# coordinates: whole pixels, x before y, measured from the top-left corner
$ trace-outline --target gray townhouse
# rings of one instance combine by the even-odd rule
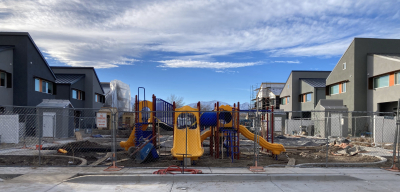
[[[104,92],[94,68],[88,67],[50,67],[45,58],[31,37],[28,32],[0,32],[0,115],[7,111],[7,114],[17,114],[19,119],[19,128],[23,133],[30,134],[38,134],[38,127],[43,127],[43,136],[67,137],[73,136],[74,128],[82,128],[89,127],[94,128],[95,124],[94,119],[96,111],[102,107],[105,101]]]
[[[69,100],[72,104],[74,108],[102,108],[104,101],[104,92],[96,72],[94,68],[90,67],[50,67],[43,55],[31,37],[28,32],[0,32],[0,105],[27,106],[36,106],[41,103],[44,99],[58,99]]]
[[[293,70],[290,74],[280,94],[280,109],[284,111],[296,111],[298,112],[288,114],[288,119],[297,118],[310,118],[311,114],[310,110],[313,110],[320,99],[325,99],[325,84],[324,82],[326,78],[330,73],[330,71],[309,71]],[[306,111],[304,113],[298,111]]]
[[[361,38],[354,38],[353,40],[332,71],[326,80],[326,99],[330,99],[343,100],[343,104],[347,107],[349,111],[365,111],[369,110],[380,111],[378,106],[382,106],[382,110],[387,107],[383,105],[393,105],[391,104],[377,104],[396,101],[399,99],[388,99],[388,97],[382,95],[383,91],[387,91],[388,96],[397,94],[394,92],[397,87],[391,87],[388,89],[379,89],[386,86],[389,76],[385,75],[395,73],[397,69],[393,63],[396,63],[396,57],[386,55],[391,54],[400,53],[400,39],[383,39]],[[373,80],[379,81],[380,75],[381,77],[382,85],[374,84]],[[392,67],[385,68],[388,64]],[[376,99],[374,104],[374,102],[372,98]],[[366,96],[370,93],[370,97]]]
[[[103,107],[105,101],[104,92],[96,72],[93,67],[50,67],[54,72],[56,76],[57,94],[55,99],[65,100],[69,100],[74,107],[74,127],[78,129],[87,128],[93,128],[95,123],[95,119],[93,118],[96,114],[97,110]]]
[[[51,68],[56,76],[57,93],[60,93],[56,95],[56,99],[60,99],[69,100],[75,108],[82,108],[97,109],[102,108],[105,100],[104,97],[104,91],[96,72],[93,67],[66,67],[52,66]]]
[[[13,105],[13,85],[12,81],[13,69],[13,51],[14,47],[12,46],[0,46],[0,99],[0,105]]]
[[[380,117],[376,117],[376,114],[367,113],[364,111],[385,112],[394,112],[397,108],[397,103],[399,96],[398,88],[396,82],[396,76],[399,69],[396,55],[400,52],[400,39],[386,39],[364,38],[354,38],[351,43],[334,68],[326,81],[326,99],[331,100],[342,100],[344,107],[348,108],[348,111],[358,111],[349,114],[348,122],[343,122],[351,133],[357,135],[374,132],[374,137],[379,135],[375,132],[375,128],[380,129],[375,125],[382,124],[384,120]]]
[[[368,80],[367,93],[367,110],[377,112],[390,112],[397,113],[398,101],[400,98],[400,49],[398,54],[367,54],[367,76]]]
[[[0,76],[1,80],[0,85],[0,105],[29,106],[36,106],[44,100],[42,99],[55,99],[56,92],[55,85],[56,77],[42,54],[29,34],[25,32],[0,32]]]

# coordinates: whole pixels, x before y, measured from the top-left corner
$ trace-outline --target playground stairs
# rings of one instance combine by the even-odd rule
[[[223,128],[225,129],[221,129],[221,131],[225,137],[226,134],[226,140],[225,138],[224,146],[227,150],[227,156],[231,158],[232,162],[239,153],[239,147],[237,144],[238,139],[237,134],[237,130],[230,128]]]

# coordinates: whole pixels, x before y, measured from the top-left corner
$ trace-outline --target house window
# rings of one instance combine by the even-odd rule
[[[104,103],[105,101],[105,100],[104,96],[99,94],[95,94],[95,102],[97,102]]]
[[[345,70],[347,66],[346,67],[346,63],[343,63],[343,70]]]
[[[396,73],[395,75],[395,79],[397,80],[395,80],[396,84],[400,84],[400,73]]]
[[[347,83],[342,83],[342,93],[345,93],[347,88],[346,85],[347,87]]]
[[[287,103],[289,103],[290,99],[290,97],[287,97]]]
[[[37,78],[35,78],[35,91],[45,93],[51,94],[55,93],[53,92],[54,86],[53,88],[54,84],[51,82],[47,81]]]
[[[78,90],[72,90],[72,97],[73,99],[77,99],[77,94],[78,96],[77,91]]]
[[[337,84],[330,87],[330,93],[331,95],[338,94],[339,94],[339,85]]]
[[[0,86],[5,86],[6,84],[6,73],[4,72],[0,72]]]
[[[383,75],[385,76],[375,77],[373,81],[374,83],[374,88],[388,87],[389,85],[389,75]]]
[[[74,99],[81,100],[85,100],[85,92],[83,91],[72,89],[72,98]]]
[[[40,80],[35,78],[35,91],[40,92]]]
[[[48,89],[47,85],[49,84],[45,83],[47,82],[42,80],[42,90],[41,88],[42,91],[41,92],[47,93],[47,89]]]
[[[281,104],[284,105],[286,104],[286,98],[281,98]]]
[[[311,95],[313,94],[309,93],[307,94],[306,95],[306,102],[310,102],[311,100]]]

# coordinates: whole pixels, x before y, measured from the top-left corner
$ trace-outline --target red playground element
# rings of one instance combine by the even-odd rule
[[[168,174],[174,174],[172,175],[177,174],[173,172],[181,172],[179,173],[189,172],[191,174],[202,174],[202,171],[201,170],[193,169],[182,169],[179,167],[175,165],[173,165],[169,166],[169,167],[165,169],[161,169],[157,171],[153,172],[153,174],[159,174],[163,175]]]

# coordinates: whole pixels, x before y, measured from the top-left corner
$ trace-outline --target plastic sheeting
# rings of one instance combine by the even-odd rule
[[[113,107],[118,109],[118,111],[130,111],[132,110],[131,101],[131,94],[129,85],[119,80],[114,80],[110,82],[110,90],[105,96],[105,106],[108,107]]]

